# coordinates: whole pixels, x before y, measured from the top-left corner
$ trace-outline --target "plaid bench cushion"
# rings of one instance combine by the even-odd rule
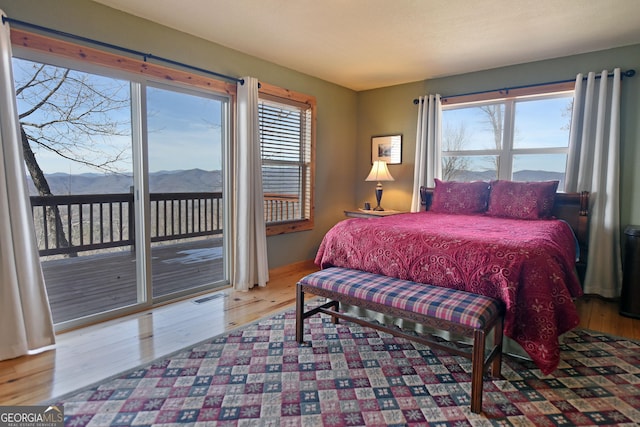
[[[356,270],[335,267],[331,267],[308,275],[300,280],[301,284],[339,293],[363,300],[421,314],[426,316],[440,319],[477,329],[484,329],[488,321],[501,313],[502,309],[501,303],[489,297],[458,290],[446,288],[399,279]]]

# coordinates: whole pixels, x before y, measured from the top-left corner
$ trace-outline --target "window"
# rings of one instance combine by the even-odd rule
[[[447,180],[467,181],[480,180],[504,179],[520,181],[560,180],[559,191],[564,188],[569,139],[569,134],[573,96],[573,90],[559,92],[517,96],[508,98],[444,105],[442,113],[442,179]]]
[[[265,217],[268,235],[312,229],[313,225],[313,154],[315,99],[288,91],[286,97],[274,95],[275,88],[262,84],[259,103],[259,123],[265,208]]]

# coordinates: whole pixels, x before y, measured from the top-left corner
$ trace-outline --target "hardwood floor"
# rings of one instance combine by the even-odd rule
[[[229,289],[219,290],[208,295],[214,297],[206,302],[196,303],[203,295],[111,321],[58,334],[56,349],[38,354],[0,362],[0,405],[21,405],[36,404],[98,381],[237,327],[282,310],[295,303],[295,284],[299,278],[317,269],[310,261],[270,271],[270,284],[265,288],[255,288],[247,292],[239,292]],[[618,304],[595,297],[583,297],[578,303],[582,327],[640,340],[640,320],[618,316]]]
[[[318,268],[310,262],[306,262],[270,271],[270,283],[264,288],[255,288],[244,293],[227,288],[207,295],[216,297],[200,304],[193,302],[206,296],[200,296],[103,323],[58,334],[55,350],[0,362],[0,405],[23,404],[35,404],[74,390],[183,348],[273,313],[278,312],[295,303],[295,284],[299,278]]]
[[[620,304],[616,301],[606,300],[600,297],[591,295],[586,295],[579,299],[576,303],[581,320],[580,327],[613,335],[636,340],[640,340],[640,319],[621,316],[618,311]]]

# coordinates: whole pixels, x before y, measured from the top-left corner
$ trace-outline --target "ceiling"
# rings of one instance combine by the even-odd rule
[[[417,81],[640,43],[640,1],[635,0],[279,0],[94,0],[94,1],[277,64],[358,91]]]

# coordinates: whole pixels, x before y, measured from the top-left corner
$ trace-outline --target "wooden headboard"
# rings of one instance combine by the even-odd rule
[[[566,221],[572,228],[578,241],[580,249],[579,259],[576,264],[577,271],[581,281],[583,284],[588,254],[589,243],[588,226],[588,218],[589,192],[584,191],[579,193],[556,193],[552,215],[557,218]],[[421,204],[424,206],[426,211],[430,208],[433,196],[433,188],[425,187],[420,187]]]

